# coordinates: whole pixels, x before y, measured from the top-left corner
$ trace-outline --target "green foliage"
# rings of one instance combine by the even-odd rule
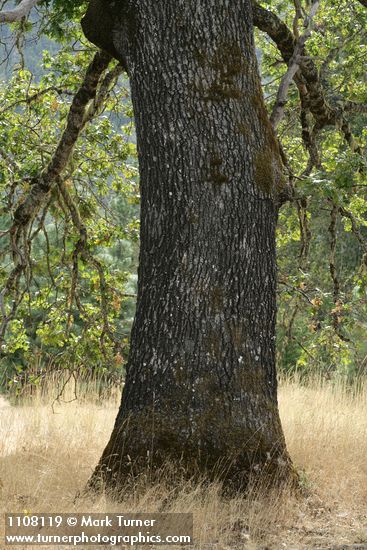
[[[295,193],[300,200],[282,207],[279,218],[278,234],[279,294],[278,307],[278,364],[282,370],[307,375],[318,371],[328,376],[343,376],[350,378],[363,372],[367,352],[366,337],[366,279],[365,254],[367,250],[367,166],[365,152],[353,150],[345,140],[341,129],[331,126],[317,135],[317,145],[321,155],[321,164],[304,177],[309,155],[302,142],[301,111],[298,91],[294,83],[290,89],[284,119],[279,129],[279,135],[292,171],[297,177],[295,181]],[[341,110],[345,109],[346,100],[366,105],[365,64],[367,41],[367,10],[357,3],[342,2],[322,3],[317,15],[315,31],[306,43],[307,52],[316,64],[321,78],[326,99],[332,107]],[[279,62],[279,53],[274,43],[265,35],[257,32],[257,44],[262,52],[262,73],[264,90],[270,112],[273,106],[280,80],[286,69],[285,65]],[[353,129],[355,145],[365,147],[367,115],[362,112],[351,110],[344,114]],[[338,213],[336,225],[336,251],[335,264],[339,288],[337,296],[330,270],[332,237],[330,231],[330,215],[333,205],[344,209],[351,217]],[[288,23],[289,29],[294,29],[294,3],[289,1],[261,2]],[[307,2],[301,2],[305,14],[309,9]],[[303,31],[301,19],[298,23],[300,35]],[[305,245],[309,252],[303,253]]]
[[[102,114],[90,122],[76,144],[64,175],[64,184],[79,213],[88,235],[88,251],[101,265],[105,273],[107,306],[102,304],[101,282],[98,269],[81,258],[77,261],[78,281],[73,282],[73,255],[79,236],[58,193],[54,190],[47,205],[34,222],[32,232],[36,232],[32,249],[31,268],[15,318],[10,321],[1,353],[1,367],[12,380],[14,371],[18,375],[31,364],[35,355],[43,357],[39,364],[46,364],[52,355],[56,364],[112,371],[122,368],[128,349],[127,339],[134,311],[138,244],[137,234],[139,209],[138,176],[135,142],[127,80],[122,75],[103,107]],[[52,52],[45,50],[42,56],[42,76],[38,79],[27,68],[15,70],[0,91],[0,195],[2,214],[2,231],[10,227],[11,215],[32,187],[32,179],[41,173],[50,161],[65,125],[70,105],[93,54],[88,47],[73,51],[69,42],[84,44],[77,26],[70,26],[67,41],[64,35]],[[7,254],[0,267],[0,287],[4,285],[12,269],[11,255]],[[7,316],[11,314],[13,296],[4,305]],[[62,12],[66,18],[71,16],[64,5]],[[73,14],[80,16],[74,5]],[[106,309],[106,323],[102,318]]]
[[[45,8],[45,16],[43,19],[44,30],[54,38],[65,44],[69,38],[69,30],[72,25],[78,25],[81,18],[84,14],[88,5],[88,0],[44,0],[40,6]]]
[[[307,53],[316,64],[326,99],[333,108],[342,112],[353,130],[354,145],[346,142],[342,129],[331,125],[315,135],[322,162],[307,171],[309,155],[302,140],[301,110],[298,90],[294,84],[290,88],[284,118],[277,131],[294,178],[296,200],[283,206],[280,211],[277,239],[279,272],[278,329],[278,364],[282,370],[306,376],[318,372],[328,377],[341,376],[350,379],[365,370],[367,351],[367,170],[365,154],[367,110],[347,109],[348,102],[366,106],[367,98],[365,63],[367,46],[367,12],[359,2],[322,2],[315,21],[316,27],[306,45]],[[138,218],[139,202],[138,176],[132,111],[127,80],[121,77],[104,105],[102,114],[92,120],[80,137],[65,172],[65,185],[88,232],[88,250],[104,269],[107,287],[104,306],[100,275],[97,268],[79,257],[77,262],[78,280],[73,289],[73,255],[80,236],[59,196],[54,191],[44,217],[36,220],[33,230],[38,231],[32,251],[32,275],[23,288],[23,299],[9,324],[1,354],[3,367],[12,381],[27,369],[35,356],[42,369],[50,357],[60,365],[113,373],[121,370],[128,351],[128,336],[134,310],[139,224]],[[40,4],[40,18],[14,25],[13,32],[29,33],[33,41],[24,45],[25,64],[14,65],[0,91],[0,189],[3,231],[10,227],[12,212],[32,187],[32,180],[47,166],[63,130],[71,102],[93,53],[91,46],[81,36],[79,23],[88,2],[71,0],[46,0]],[[269,110],[273,107],[280,81],[286,69],[275,44],[266,35],[257,32],[257,45],[260,51],[263,87]],[[290,29],[303,33],[302,19],[295,20],[295,4],[290,0],[265,0],[260,4],[280,16]],[[12,269],[9,253],[0,265],[0,284],[4,283]],[[10,299],[4,306],[7,314],[11,314],[13,304]],[[337,210],[334,230],[331,217],[334,206]],[[304,15],[309,9],[309,2],[301,2]],[[106,321],[111,334],[105,332]]]

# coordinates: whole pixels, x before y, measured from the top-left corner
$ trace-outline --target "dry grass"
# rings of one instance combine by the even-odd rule
[[[334,544],[367,543],[367,386],[361,387],[358,392],[350,392],[341,384],[323,384],[318,381],[304,388],[295,381],[286,381],[280,387],[280,409],[289,449],[297,467],[304,472],[302,478],[308,495],[299,499],[286,494],[265,494],[259,489],[243,497],[223,499],[218,486],[213,485],[209,488],[185,486],[172,501],[167,511],[191,511],[195,514],[195,548],[292,549],[330,548]],[[37,396],[11,407],[4,401],[0,402],[0,448],[1,512],[64,512],[75,511],[86,512],[157,511],[169,493],[169,487],[156,486],[128,497],[123,504],[117,505],[100,496],[96,502],[78,501],[74,504],[75,494],[84,486],[106,442],[114,421],[118,404],[118,394],[102,404],[80,400],[67,403],[56,403],[53,408],[51,395]]]

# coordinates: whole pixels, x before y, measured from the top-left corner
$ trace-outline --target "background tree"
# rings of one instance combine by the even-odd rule
[[[327,376],[345,376],[352,380],[365,369],[365,272],[364,255],[366,251],[365,215],[366,153],[365,145],[366,107],[365,70],[360,61],[366,53],[366,10],[358,3],[340,3],[322,3],[317,14],[316,30],[307,41],[305,55],[289,92],[285,116],[278,130],[293,177],[294,199],[282,208],[278,228],[279,301],[278,336],[278,356],[280,367],[288,371],[297,370],[302,376],[320,371]],[[268,67],[264,84],[269,103],[273,103],[284,70],[279,62],[279,51],[284,60],[290,60],[292,53],[292,46],[298,35],[302,14],[291,3],[271,2],[273,12],[282,13],[282,21],[270,11],[255,7],[255,19],[260,29],[268,33],[257,36],[263,55],[263,66]]]
[[[43,377],[46,365],[86,374],[92,371],[120,377],[122,364],[127,352],[127,338],[134,307],[135,279],[134,268],[137,256],[138,197],[135,143],[127,84],[119,65],[110,63],[109,56],[94,52],[82,37],[79,22],[71,23],[61,34],[57,24],[41,18],[32,23],[30,42],[32,46],[38,33],[43,32],[53,40],[42,42],[50,50],[39,51],[39,58],[29,55],[30,46],[24,45],[24,58],[31,70],[15,65],[1,93],[1,145],[0,149],[2,204],[2,222],[5,236],[10,236],[11,248],[3,241],[3,252],[15,261],[11,269],[7,260],[2,264],[2,359],[4,384],[18,384],[25,379],[35,381]],[[11,46],[11,38],[4,31],[3,38]],[[22,57],[12,52],[13,63]],[[67,120],[64,134],[59,132]],[[82,237],[88,240],[83,250]]]

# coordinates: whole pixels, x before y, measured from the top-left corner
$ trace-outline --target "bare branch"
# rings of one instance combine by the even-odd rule
[[[303,55],[300,65],[300,69],[296,74],[294,79],[300,94],[308,108],[314,117],[319,127],[323,128],[328,125],[335,125],[335,112],[326,100],[323,88],[319,78],[318,70],[312,59]],[[267,34],[276,44],[284,60],[288,65],[294,53],[297,41],[288,27],[277,15],[254,2],[253,7],[254,25]]]
[[[34,6],[40,1],[38,0],[22,0],[18,6],[11,10],[5,10],[0,12],[0,23],[10,23],[14,22],[19,21],[24,17],[26,17]]]
[[[311,120],[312,116],[308,108],[305,104],[303,96],[301,96],[301,113],[300,118],[302,130],[302,140],[305,147],[308,152],[309,156],[309,160],[306,168],[300,177],[306,177],[310,175],[312,170],[315,165],[318,168],[320,168],[321,164],[320,156],[318,148],[316,139],[317,135],[317,128],[312,124]]]
[[[313,19],[320,4],[320,0],[316,0],[313,4],[309,13],[304,22],[305,32],[300,36],[295,45],[292,57],[290,58],[287,71],[283,77],[280,84],[277,95],[277,99],[272,112],[270,120],[275,130],[284,116],[284,108],[287,102],[287,98],[290,85],[300,68],[301,57],[307,40],[311,36],[313,25]]]
[[[304,117],[302,122],[303,138],[307,138],[304,143],[310,154],[310,160],[304,174],[309,174],[314,166],[319,164],[319,155],[317,149],[316,136],[324,127],[333,126],[339,130],[353,152],[362,155],[363,151],[354,138],[351,127],[345,115],[351,112],[365,112],[365,107],[349,101],[343,101],[337,105],[330,104],[326,97],[325,88],[320,76],[319,71],[314,61],[304,49],[298,59],[299,68],[295,73],[293,78],[297,86],[300,96],[304,116],[311,113],[315,121],[312,129]],[[267,34],[274,41],[284,60],[290,67],[298,42],[292,32],[288,27],[276,14],[261,6],[253,0],[254,25]],[[306,26],[309,22],[318,6],[318,1],[313,4],[310,14],[305,21]],[[284,89],[279,98],[278,112],[284,110]],[[289,87],[290,81],[288,72],[285,76],[285,92]],[[364,6],[367,0],[359,0]],[[279,115],[275,112],[274,119]],[[293,72],[293,65],[290,72]]]
[[[102,342],[106,334],[116,345],[108,320],[108,296],[107,298],[108,288],[106,278],[103,266],[99,260],[93,256],[88,247],[88,237],[87,230],[80,217],[78,209],[63,182],[59,180],[58,185],[61,195],[66,206],[70,213],[72,221],[79,234],[79,239],[75,247],[73,254],[73,265],[72,280],[69,301],[70,311],[69,309],[68,326],[70,326],[72,305],[75,298],[78,275],[78,260],[79,256],[95,268],[98,274],[100,286],[101,306],[101,312],[103,323],[103,328],[101,338]]]
[[[296,204],[299,222],[301,238],[301,247],[299,257],[299,267],[303,268],[304,263],[307,259],[309,252],[312,235],[308,218],[307,213],[307,209],[308,203],[306,198],[301,198],[303,199],[296,200]]]

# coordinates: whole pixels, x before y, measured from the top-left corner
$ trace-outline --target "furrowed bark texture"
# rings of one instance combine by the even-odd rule
[[[190,474],[198,472],[239,484],[246,483],[252,471],[267,467],[271,473],[287,478],[291,469],[278,414],[275,363],[276,266],[275,255],[275,229],[277,217],[277,189],[281,182],[281,166],[278,147],[264,107],[254,50],[251,7],[249,0],[137,0],[124,4],[130,9],[115,12],[114,46],[128,66],[136,119],[141,183],[141,247],[136,315],[131,337],[131,348],[121,406],[112,435],[91,482],[95,486],[100,478],[110,488],[120,485],[127,474],[137,475],[149,467],[154,470],[168,460],[178,463]]]

